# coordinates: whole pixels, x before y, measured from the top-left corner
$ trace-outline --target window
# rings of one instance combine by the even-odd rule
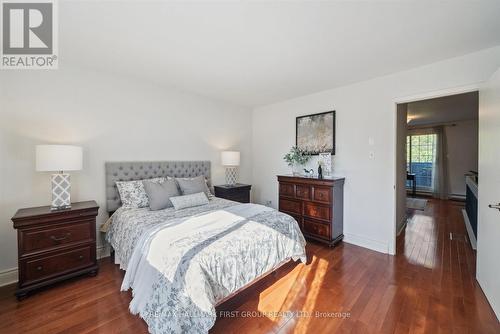
[[[433,180],[435,171],[434,171],[436,159],[436,148],[437,134],[422,134],[420,135],[407,135],[407,170],[411,173],[415,174],[417,190],[426,191],[432,191],[433,187]],[[407,187],[411,186],[408,182]]]

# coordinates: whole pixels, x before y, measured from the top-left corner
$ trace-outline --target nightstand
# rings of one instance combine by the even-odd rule
[[[99,207],[95,201],[73,203],[70,209],[51,211],[50,206],[19,209],[12,219],[14,228],[17,229],[18,241],[18,260],[19,280],[16,295],[19,299],[25,296],[32,290],[83,274],[96,275],[98,270],[96,255],[96,218]]]
[[[220,185],[214,186],[215,194],[216,197],[222,198],[243,203],[250,203],[250,193],[251,185],[237,183],[233,186],[225,185]]]

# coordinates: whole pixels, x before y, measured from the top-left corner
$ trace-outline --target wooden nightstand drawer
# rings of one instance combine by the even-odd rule
[[[90,266],[94,264],[94,259],[92,247],[96,248],[94,244],[83,247],[56,253],[48,256],[25,260],[21,261],[21,266],[23,267],[25,275],[24,282],[26,284],[30,284],[42,279],[46,279]]]
[[[20,235],[22,248],[22,255],[24,255],[40,251],[46,251],[61,247],[83,242],[91,242],[93,238],[92,233],[93,224],[91,223],[95,220],[89,220],[68,224],[63,224],[52,226],[51,225],[45,226],[39,229],[28,229],[19,231]]]

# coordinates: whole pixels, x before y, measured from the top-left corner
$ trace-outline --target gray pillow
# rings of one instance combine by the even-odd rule
[[[204,176],[202,175],[192,178],[175,178],[178,184],[181,191],[182,195],[186,195],[193,194],[201,192],[205,193],[208,198],[211,195],[209,190]]]
[[[140,208],[149,206],[148,198],[143,185],[143,181],[158,183],[162,183],[167,180],[163,176],[158,178],[154,178],[142,180],[124,181],[117,181],[116,184],[120,197],[121,202],[123,207],[136,208]]]
[[[208,204],[209,202],[208,198],[204,192],[200,192],[198,193],[192,194],[174,197],[171,197],[170,199],[173,205],[176,210],[193,207]]]
[[[164,209],[173,206],[170,200],[171,197],[178,196],[180,195],[177,184],[174,180],[167,180],[160,184],[146,180],[144,180],[143,183],[145,191],[149,200],[149,206],[151,210],[155,211]]]

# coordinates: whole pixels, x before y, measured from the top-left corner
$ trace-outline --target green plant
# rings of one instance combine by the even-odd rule
[[[283,158],[288,165],[289,166],[293,166],[294,164],[303,165],[307,163],[310,159],[311,155],[304,150],[301,149],[296,146],[293,146],[290,150]]]

